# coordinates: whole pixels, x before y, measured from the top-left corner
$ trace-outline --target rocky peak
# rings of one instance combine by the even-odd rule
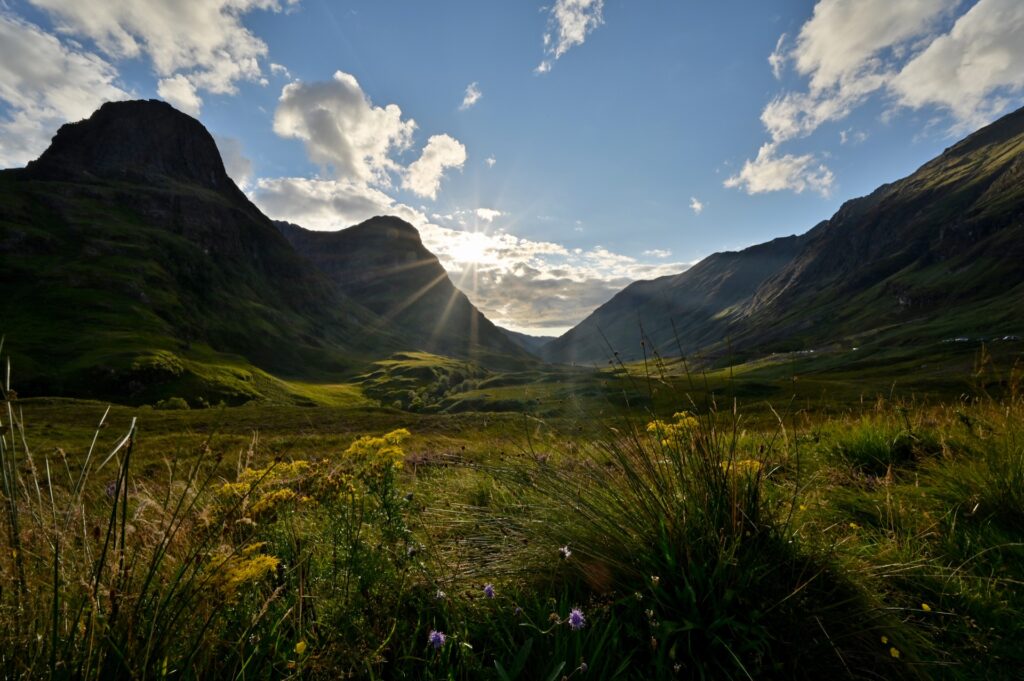
[[[63,125],[40,158],[28,164],[27,170],[30,175],[48,179],[72,179],[83,175],[102,178],[152,182],[167,178],[199,185],[218,191],[239,192],[227,174],[214,139],[199,121],[158,100],[136,100],[105,103],[87,119]]]

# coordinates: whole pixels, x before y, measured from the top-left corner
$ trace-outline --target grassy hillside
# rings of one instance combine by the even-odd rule
[[[330,383],[351,375],[373,355],[382,356],[399,345],[373,314],[337,292],[298,256],[265,216],[247,201],[222,170],[214,142],[199,123],[161,103],[131,102],[107,105],[89,120],[63,127],[51,150],[26,169],[0,172],[0,333],[6,335],[27,394],[99,396],[127,403],[151,402],[175,395],[197,401],[236,403],[259,397],[280,398],[291,393],[286,384],[268,375]],[[172,144],[171,158],[164,158],[165,135],[179,135],[181,146],[193,149],[188,155]],[[145,128],[132,124],[146,116]],[[77,140],[89,140],[84,151]]]

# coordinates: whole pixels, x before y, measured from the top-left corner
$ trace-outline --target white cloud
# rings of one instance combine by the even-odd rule
[[[781,79],[782,74],[782,70],[787,59],[783,49],[788,34],[782,33],[778,39],[775,48],[768,58],[768,61],[775,79]]]
[[[833,175],[807,155],[780,155],[778,144],[814,133],[822,124],[841,120],[874,95],[883,94],[900,106],[916,109],[935,105],[948,111],[954,120],[953,131],[961,133],[989,122],[1019,100],[1024,90],[1024,6],[1020,0],[980,0],[966,8],[961,0],[819,0],[811,17],[801,28],[792,49],[786,50],[783,36],[768,59],[777,77],[786,63],[791,61],[797,73],[807,79],[807,90],[782,92],[766,105],[760,118],[772,141],[727,185],[762,191],[803,187],[826,192]],[[866,140],[867,132],[840,131],[840,144]],[[947,33],[941,23],[962,12]]]
[[[808,189],[825,196],[829,195],[834,179],[833,173],[824,165],[816,162],[815,157],[811,154],[797,156],[790,154],[778,155],[776,144],[766,143],[761,147],[755,160],[747,160],[739,173],[728,178],[723,184],[727,187],[744,189],[749,195],[774,191],[791,190],[799,194]]]
[[[477,208],[475,211],[476,216],[481,220],[489,223],[494,221],[495,219],[505,214],[503,212],[495,209],[485,208]]]
[[[493,168],[494,166],[497,162],[495,157],[491,156],[487,158],[486,157],[485,162],[489,168]]]
[[[649,250],[644,250],[643,255],[651,257],[661,258],[665,258],[669,257],[673,254],[670,250],[656,249]]]
[[[157,94],[166,101],[183,112],[195,117],[199,116],[202,103],[201,98],[197,95],[195,87],[190,80],[180,73],[169,78],[161,79],[158,83]]]
[[[704,208],[704,204],[699,200],[695,197],[691,197],[689,206],[693,212],[697,215],[701,214]]]
[[[252,177],[252,164],[250,159],[245,155],[240,141],[236,138],[214,135],[215,140],[227,173],[243,191],[247,188]]]
[[[856,130],[852,128],[848,128],[840,131],[840,145],[852,144],[855,145],[863,143],[868,138],[868,134],[864,131]]]
[[[292,76],[289,70],[284,66],[280,64],[274,63],[270,63],[270,70],[272,75],[285,78],[290,80]]]
[[[476,81],[467,86],[462,103],[459,107],[460,110],[466,110],[475,105],[483,96]]]
[[[129,94],[117,86],[117,70],[102,58],[79,47],[62,44],[58,38],[34,25],[4,13],[0,13],[0,100],[8,110],[0,116],[0,167],[20,166],[37,157],[46,147],[59,126],[65,122],[87,118],[102,102],[129,98]]]
[[[918,108],[931,104],[947,108],[959,122],[962,129],[978,127],[993,119],[1009,105],[1008,96],[1019,95],[1024,87],[1024,3],[1019,0],[981,0],[958,19],[948,34],[940,36],[907,63],[888,85],[903,106]]]
[[[340,180],[314,180],[302,178],[260,179],[249,196],[270,217],[291,221],[310,229],[333,230],[356,224],[374,215],[395,214],[417,227],[427,248],[436,254],[452,279],[493,322],[512,328],[530,328],[558,334],[572,326],[631,282],[681,272],[689,265],[677,262],[645,262],[598,247],[589,250],[568,248],[558,243],[525,239],[500,231],[473,231],[445,226],[430,221],[421,211],[393,200],[385,192]],[[452,222],[458,216],[435,214],[432,219]],[[661,259],[669,256],[658,254],[651,256]]]
[[[129,59],[147,55],[157,76],[164,79],[177,75],[187,78],[194,88],[217,94],[234,94],[238,81],[259,82],[263,75],[258,61],[267,55],[267,45],[242,24],[242,17],[253,10],[281,11],[283,5],[277,0],[104,0],[100,2],[74,2],[67,0],[29,0],[32,4],[46,11],[53,17],[59,32],[92,39],[101,51],[113,59]],[[285,0],[290,6],[296,0]]]
[[[355,77],[338,70],[330,81],[306,83],[297,81],[284,86],[275,112],[273,130],[281,137],[301,139],[304,143],[310,160],[319,165],[332,168],[335,175],[356,182],[390,186],[390,173],[401,169],[391,158],[392,153],[407,149],[411,144],[416,124],[413,119],[403,120],[401,109],[392,103],[384,107],[374,106],[364,93]]]
[[[409,165],[403,179],[403,187],[422,197],[436,198],[445,170],[449,168],[462,168],[466,159],[466,150],[463,144],[446,134],[431,136],[418,159]]]
[[[534,70],[539,73],[545,73],[551,70],[554,61],[563,56],[569,49],[583,44],[590,33],[603,23],[603,0],[556,0],[550,9],[548,30],[544,35],[544,45],[547,56]]]

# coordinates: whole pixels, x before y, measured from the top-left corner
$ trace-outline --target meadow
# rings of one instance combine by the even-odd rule
[[[17,396],[7,378],[2,419],[3,544],[0,560],[0,669],[4,678],[212,678],[533,679],[1018,678],[1024,658],[1024,401],[1011,357],[940,347],[927,361],[900,348],[844,360],[839,352],[783,357],[727,367],[698,359],[615,364],[588,374],[483,376],[418,355],[381,366],[360,385],[301,390],[338,401],[314,406],[260,403],[199,409],[168,400],[157,408]],[[419,403],[392,404],[409,390]]]

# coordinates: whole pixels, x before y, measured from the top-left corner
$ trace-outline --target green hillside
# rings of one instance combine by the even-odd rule
[[[257,398],[289,398],[294,392],[272,375],[329,383],[356,372],[370,358],[397,349],[398,342],[373,314],[340,294],[311,268],[226,176],[213,139],[197,121],[158,101],[106,104],[91,119],[62,127],[49,151],[27,168],[0,172],[0,333],[5,334],[23,393],[99,397],[125,403],[151,402],[177,395],[193,401],[238,403]]]

